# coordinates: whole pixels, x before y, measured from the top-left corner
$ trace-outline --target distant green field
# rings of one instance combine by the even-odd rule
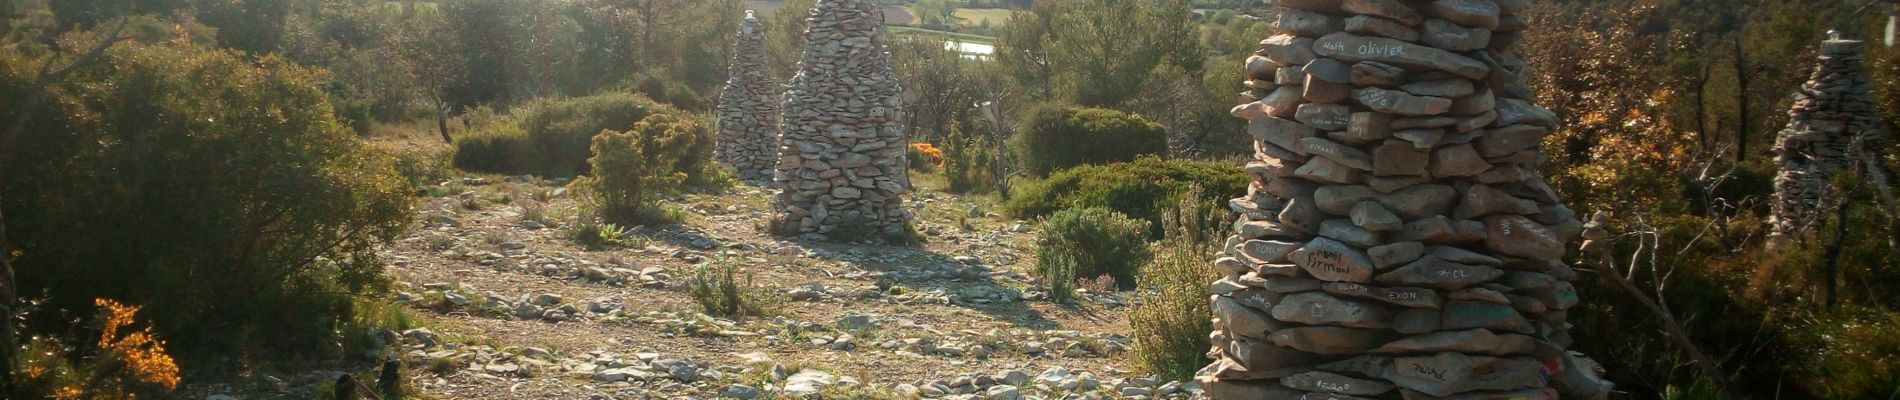
[[[994,39],[993,37],[938,31],[905,26],[890,26],[886,28],[892,35],[909,36],[936,37],[937,38],[959,40],[967,43],[994,44]]]
[[[1000,28],[1006,25],[1013,10],[996,8],[978,9],[963,8],[956,11],[955,16],[962,20],[961,24],[967,26],[977,26],[985,19],[989,20],[993,28]]]

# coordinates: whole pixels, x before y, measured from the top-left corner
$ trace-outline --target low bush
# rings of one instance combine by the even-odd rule
[[[125,42],[46,92],[46,102],[31,117],[20,140],[0,148],[0,184],[8,234],[20,251],[15,263],[21,293],[50,295],[21,336],[56,335],[73,343],[73,321],[93,319],[81,310],[93,309],[95,298],[109,298],[144,306],[140,313],[186,364],[232,365],[262,354],[273,360],[333,360],[356,353],[344,345],[363,328],[352,321],[362,310],[352,299],[385,293],[388,283],[377,249],[401,234],[410,222],[413,187],[407,187],[392,157],[372,147],[338,122],[321,88],[323,74],[274,56],[249,57],[184,41],[133,42]],[[18,99],[32,81],[45,53],[0,48],[0,98]]]
[[[996,191],[999,184],[997,164],[1003,161],[1000,154],[987,138],[969,134],[952,123],[943,139],[942,156],[942,172],[948,182],[947,190],[952,193],[982,193]]]
[[[1053,298],[1065,301],[1079,278],[1094,278],[1108,274],[1124,289],[1134,287],[1138,267],[1148,261],[1152,254],[1147,246],[1147,224],[1108,209],[1091,207],[1067,209],[1056,213],[1043,222],[1037,243],[1035,272],[1051,285]],[[1055,290],[1063,287],[1070,290]]]
[[[513,111],[510,116],[491,123],[457,140],[456,166],[465,170],[505,174],[532,174],[551,177],[570,177],[589,172],[588,160],[593,137],[601,132],[629,127],[649,115],[671,109],[639,94],[625,93],[605,93],[586,97],[537,100]]]
[[[1209,261],[1204,255],[1213,253],[1213,246],[1198,245],[1174,239],[1156,245],[1157,253],[1153,261],[1140,269],[1136,301],[1130,311],[1129,322],[1134,340],[1132,355],[1137,363],[1163,380],[1183,380],[1191,378],[1207,361],[1205,354],[1210,345],[1207,335],[1213,328],[1207,316],[1212,314],[1207,294],[1207,283],[1219,278],[1211,273]]]
[[[708,157],[702,156],[711,141],[710,132],[699,122],[666,114],[657,114],[634,124],[633,129],[623,132],[606,131],[593,138],[593,156],[589,161],[597,172],[594,176],[581,178],[574,183],[581,188],[589,207],[608,222],[632,225],[668,220],[657,203],[664,197],[684,191],[691,175],[714,169]]]
[[[739,277],[737,261],[722,260],[714,263],[702,264],[688,280],[687,289],[693,299],[707,315],[739,319],[749,316],[768,316],[767,292],[753,287],[751,276],[747,275],[742,282]]]
[[[908,147],[907,156],[910,169],[926,173],[935,172],[943,163],[943,151],[931,144],[926,142],[913,143]]]
[[[1191,185],[1198,184],[1205,188],[1198,202],[1223,206],[1226,200],[1243,195],[1251,179],[1235,162],[1175,160],[1146,157],[1130,163],[1082,166],[1065,170],[1044,179],[1023,183],[1004,206],[1004,211],[1018,218],[1030,219],[1044,217],[1064,209],[1075,207],[1102,207],[1151,223],[1150,237],[1161,238],[1161,217],[1164,210],[1178,203]]]
[[[1166,154],[1168,148],[1165,128],[1136,115],[1108,109],[1067,107],[1058,105],[1044,105],[1032,109],[1011,140],[1011,146],[1017,154],[1018,166],[1023,172],[1032,176],[1045,176],[1061,169],[1082,165],[1133,161],[1142,156]]]

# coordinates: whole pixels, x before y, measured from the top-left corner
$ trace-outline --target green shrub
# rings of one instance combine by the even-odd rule
[[[687,283],[688,291],[695,302],[708,315],[731,318],[742,318],[748,316],[768,316],[768,306],[766,292],[753,287],[751,276],[747,275],[742,282],[737,276],[738,263],[730,260],[721,260],[716,262],[700,265]]]
[[[1184,380],[1192,377],[1206,362],[1205,353],[1210,346],[1207,334],[1213,328],[1207,316],[1213,314],[1208,299],[1207,284],[1219,277],[1211,273],[1209,262],[1203,255],[1214,253],[1214,246],[1171,239],[1156,246],[1158,253],[1154,260],[1139,270],[1138,300],[1130,310],[1129,321],[1134,342],[1132,354],[1136,362],[1163,380]]]
[[[1147,224],[1108,209],[1091,207],[1067,209],[1056,213],[1043,222],[1037,243],[1036,258],[1036,272],[1052,285],[1052,296],[1060,301],[1066,299],[1070,291],[1053,290],[1064,287],[1072,289],[1077,278],[1093,278],[1105,275],[1111,276],[1124,288],[1130,288],[1136,281],[1136,270],[1152,256],[1146,241]]]
[[[142,314],[187,362],[231,364],[232,358],[266,354],[275,359],[331,359],[345,355],[344,337],[362,330],[353,317],[362,311],[352,298],[380,293],[388,286],[376,249],[401,234],[409,222],[411,194],[392,157],[377,151],[340,124],[320,87],[323,74],[271,55],[255,59],[186,42],[125,42],[53,87],[17,142],[0,148],[0,185],[9,233],[20,251],[16,266],[21,294],[47,294],[47,310],[88,310],[96,297],[145,306]],[[19,99],[42,60],[14,46],[0,51],[0,98]],[[74,335],[71,318],[48,311],[30,323],[27,334]]]
[[[951,124],[943,140],[942,155],[942,172],[948,182],[948,191],[954,193],[983,193],[998,190],[997,163],[1001,162],[998,152],[990,143],[989,138],[967,133],[957,125]]]
[[[1166,132],[1164,128],[1137,115],[1107,109],[1066,107],[1055,105],[1043,105],[1032,110],[1011,140],[1011,147],[1018,153],[1017,164],[1023,172],[1032,176],[1045,176],[1062,169],[1087,164],[1102,164],[1132,161],[1144,155],[1161,155],[1167,152]]]
[[[456,166],[466,170],[506,174],[534,174],[552,177],[569,177],[588,172],[591,140],[596,134],[608,130],[623,129],[654,113],[665,112],[667,108],[641,95],[628,93],[606,93],[586,97],[536,100],[514,111],[510,117],[496,122],[457,141]]]
[[[667,114],[657,114],[635,124],[631,130],[624,132],[605,131],[593,139],[593,157],[589,161],[599,173],[576,181],[576,185],[582,189],[589,206],[608,222],[632,225],[667,220],[658,203],[662,198],[684,191],[690,174],[712,169],[708,158],[697,153],[707,150],[710,134],[703,124]]]
[[[1173,160],[1145,157],[1130,163],[1082,166],[1065,170],[1046,178],[1021,184],[1003,210],[1016,218],[1030,219],[1043,217],[1070,207],[1102,207],[1152,223],[1151,237],[1160,237],[1162,211],[1180,201],[1190,185],[1198,183],[1205,188],[1201,203],[1224,205],[1226,200],[1243,195],[1251,179],[1235,162],[1212,161]]]

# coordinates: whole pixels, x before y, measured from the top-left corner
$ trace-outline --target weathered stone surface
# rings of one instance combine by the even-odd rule
[[[1470,186],[1461,198],[1458,206],[1454,209],[1453,218],[1469,219],[1498,214],[1511,214],[1526,215],[1535,214],[1540,211],[1536,203],[1532,201],[1515,197],[1484,184],[1475,184]]]
[[[1315,136],[1316,132],[1313,128],[1292,120],[1268,117],[1252,119],[1249,123],[1248,132],[1257,140],[1278,146],[1285,149],[1292,150],[1301,148],[1300,141],[1306,138]]]
[[[1241,253],[1251,262],[1259,264],[1279,263],[1289,261],[1288,255],[1300,247],[1303,243],[1282,241],[1258,240],[1248,240],[1241,245]]]
[[[1246,306],[1227,296],[1212,296],[1213,302],[1212,307],[1215,317],[1219,318],[1230,334],[1257,339],[1267,339],[1273,331],[1291,327],[1287,324],[1270,318],[1265,311]]]
[[[1437,332],[1406,338],[1391,342],[1371,351],[1376,354],[1433,354],[1443,352],[1455,352],[1471,354],[1504,355],[1513,355],[1528,354],[1536,350],[1535,339],[1527,335],[1509,334],[1500,335],[1484,329],[1468,329],[1470,330]]]
[[[1409,308],[1400,311],[1394,315],[1392,326],[1393,330],[1401,334],[1414,335],[1437,331],[1441,326],[1441,315],[1439,310],[1413,308]]]
[[[1318,36],[1339,31],[1343,28],[1343,23],[1339,18],[1319,13],[1295,9],[1283,9],[1275,25],[1276,31],[1285,34],[1293,34],[1301,36]]]
[[[1470,144],[1459,144],[1439,148],[1433,151],[1433,158],[1430,168],[1431,174],[1436,177],[1467,177],[1479,175],[1492,166]]]
[[[1301,123],[1318,130],[1331,131],[1338,131],[1346,129],[1351,119],[1352,114],[1350,108],[1344,105],[1319,103],[1306,103],[1298,106],[1294,118]]]
[[[1351,96],[1353,89],[1352,84],[1344,83],[1330,82],[1315,76],[1309,75],[1305,81],[1301,97],[1307,101],[1319,103],[1333,103],[1346,99]]]
[[[1410,263],[1418,259],[1425,254],[1425,245],[1420,242],[1400,242],[1374,247],[1368,250],[1368,256],[1379,270],[1385,270],[1397,266]]]
[[[1395,138],[1408,143],[1416,149],[1425,150],[1434,148],[1444,141],[1445,135],[1445,129],[1411,129],[1409,130],[1396,131],[1391,135]]]
[[[1376,395],[1391,391],[1395,388],[1393,384],[1378,380],[1354,378],[1332,373],[1315,371],[1291,376],[1281,379],[1280,383],[1289,388],[1312,392],[1332,393],[1352,395]]]
[[[1309,326],[1282,329],[1272,333],[1270,339],[1274,344],[1316,354],[1327,355],[1343,355],[1364,353],[1378,347],[1385,341],[1382,334],[1376,331],[1336,327],[1316,327]]]
[[[1502,276],[1502,271],[1494,267],[1459,264],[1444,261],[1431,256],[1425,256],[1402,267],[1378,275],[1375,280],[1382,284],[1398,286],[1412,286],[1451,290],[1459,289],[1492,281]]]
[[[1430,357],[1406,357],[1394,359],[1393,375],[1388,378],[1401,387],[1434,396],[1447,396],[1474,391],[1497,390],[1511,390],[1535,386],[1543,383],[1543,366],[1536,361],[1526,358],[1500,358],[1466,355],[1447,351]]]
[[[1415,95],[1445,98],[1456,98],[1471,95],[1475,90],[1470,80],[1456,78],[1415,82],[1399,86],[1401,90]],[[1445,118],[1440,122],[1427,125],[1422,123],[1420,127],[1444,127],[1455,123],[1454,119]],[[1408,129],[1409,127],[1394,126],[1395,129]]]
[[[1490,0],[1435,0],[1424,7],[1425,12],[1432,16],[1467,26],[1489,30],[1498,28],[1501,11],[1498,5]]]
[[[1297,230],[1304,234],[1312,234],[1317,233],[1319,226],[1328,216],[1316,207],[1313,200],[1309,197],[1297,197],[1289,200],[1279,216],[1280,224]]]
[[[1204,395],[1210,398],[1225,399],[1290,399],[1300,397],[1300,392],[1287,389],[1275,382],[1267,381],[1231,380],[1213,379],[1209,377],[1201,377],[1198,382],[1202,388]]]
[[[1383,140],[1390,136],[1390,125],[1393,118],[1392,114],[1387,114],[1368,112],[1351,113],[1345,133],[1341,137],[1343,143],[1359,145]]]
[[[1454,51],[1470,51],[1484,49],[1490,45],[1492,34],[1490,30],[1466,27],[1446,20],[1433,18],[1424,22],[1420,36],[1421,42],[1432,47]]]
[[[1316,157],[1311,159],[1295,171],[1295,176],[1317,182],[1344,184],[1360,181],[1361,170],[1343,165],[1329,158]]]
[[[1398,0],[1345,0],[1339,7],[1343,10],[1355,14],[1384,18],[1389,19],[1407,26],[1416,26],[1424,19],[1418,11]]]
[[[1368,187],[1359,185],[1331,185],[1318,188],[1313,195],[1317,206],[1320,210],[1333,215],[1348,215],[1356,204],[1379,196]]]
[[[1312,61],[1317,57],[1313,47],[1315,39],[1307,37],[1301,37],[1296,35],[1282,34],[1260,41],[1261,49],[1259,53],[1280,67],[1302,66]]]
[[[1373,88],[1364,88],[1353,91],[1353,98],[1361,104],[1376,112],[1407,116],[1422,116],[1443,114],[1449,110],[1453,100],[1444,98],[1415,95],[1401,91]]]
[[[1357,85],[1371,87],[1378,87],[1393,86],[1399,84],[1405,71],[1397,66],[1371,61],[1365,61],[1353,65],[1351,82]]]
[[[1475,141],[1476,147],[1484,157],[1489,158],[1499,157],[1541,145],[1541,140],[1547,135],[1548,130],[1542,127],[1521,124],[1491,129]]]
[[[1352,223],[1367,230],[1378,232],[1393,231],[1403,228],[1403,220],[1376,202],[1367,200],[1354,205],[1349,215]]]
[[[1446,303],[1440,329],[1449,330],[1457,330],[1477,328],[1489,329],[1495,332],[1512,332],[1526,334],[1536,333],[1530,322],[1510,306],[1482,301],[1460,300],[1451,300]]]
[[[1434,246],[1429,249],[1428,254],[1447,262],[1472,265],[1498,266],[1503,264],[1502,260],[1497,258],[1451,246]]]
[[[1294,264],[1299,265],[1315,278],[1325,281],[1369,283],[1375,270],[1370,260],[1363,251],[1336,240],[1321,237],[1313,240],[1291,254]]]
[[[764,26],[756,16],[748,13],[741,25],[728,73],[729,79],[720,94],[714,131],[718,134],[714,157],[720,163],[733,168],[737,179],[750,182],[771,181],[779,156],[779,84],[770,72],[763,44]]]
[[[1399,216],[1408,220],[1422,218],[1429,216],[1446,214],[1453,206],[1458,194],[1456,189],[1448,185],[1436,184],[1423,184],[1409,187],[1376,199],[1380,203]]]
[[[1372,171],[1372,156],[1356,148],[1338,143],[1322,138],[1302,138],[1301,144],[1306,153],[1325,158],[1342,165],[1363,171]]]
[[[1382,244],[1379,234],[1356,225],[1350,219],[1342,218],[1333,218],[1323,222],[1319,231],[1320,236],[1337,240],[1357,248],[1366,248]]]
[[[1382,308],[1368,303],[1341,299],[1315,291],[1290,295],[1274,307],[1271,314],[1277,320],[1312,325],[1322,325],[1369,329],[1383,329],[1389,327],[1391,322],[1391,314]]]
[[[1376,300],[1390,304],[1404,307],[1437,309],[1442,307],[1443,299],[1434,291],[1430,289],[1407,287],[1382,287],[1351,283],[1332,282],[1322,285],[1321,290],[1327,293],[1342,296]]]
[[[902,128],[903,90],[891,65],[881,22],[863,18],[877,12],[879,6],[868,0],[823,0],[809,10],[811,22],[804,36],[811,38],[799,64],[801,68],[783,95],[778,166],[772,175],[775,186],[782,190],[772,197],[770,227],[775,234],[822,238],[847,225],[867,227],[877,237],[907,236],[911,215],[903,206],[902,196],[909,192],[908,163],[904,160],[908,143],[907,130]]]
[[[1553,112],[1525,101],[1513,98],[1502,98],[1497,101],[1497,108],[1498,118],[1489,126],[1496,127],[1501,127],[1519,124],[1524,124],[1548,128],[1555,128],[1559,120]]]
[[[1485,243],[1486,247],[1499,254],[1538,260],[1558,260],[1564,255],[1563,242],[1547,228],[1521,215],[1494,215],[1484,219],[1486,232]]]
[[[1372,157],[1372,173],[1377,176],[1427,176],[1426,168],[1430,165],[1431,155],[1429,151],[1420,149],[1405,140],[1386,140],[1373,150]]]
[[[1397,21],[1366,15],[1358,15],[1345,19],[1345,31],[1356,34],[1389,38],[1410,42],[1417,42],[1420,35],[1418,31]],[[1394,3],[1398,3],[1393,0],[1385,0]]]
[[[1374,61],[1393,65],[1435,69],[1453,73],[1469,79],[1483,79],[1492,69],[1484,63],[1447,51],[1393,39],[1353,35],[1348,33],[1332,33],[1313,42],[1312,51],[1318,55],[1350,62]]]

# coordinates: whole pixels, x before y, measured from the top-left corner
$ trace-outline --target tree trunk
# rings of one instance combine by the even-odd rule
[[[1836,211],[1836,228],[1832,239],[1826,250],[1826,258],[1824,269],[1825,306],[1831,310],[1835,307],[1837,300],[1837,291],[1839,260],[1842,254],[1844,245],[1844,237],[1847,233],[1848,218],[1848,212],[1852,204],[1852,200],[1847,193],[1842,193],[1842,202]]]
[[[1737,137],[1736,160],[1738,164],[1745,162],[1749,150],[1748,141],[1751,131],[1749,100],[1749,94],[1750,72],[1747,67],[1747,52],[1743,46],[1741,32],[1738,32],[1733,45],[1734,56],[1733,65],[1736,75],[1738,87],[1737,94],[1739,118],[1737,126]]]
[[[436,103],[436,109],[437,113],[436,117],[439,133],[444,142],[449,144],[453,144],[453,141],[449,131],[448,125],[446,121],[446,106],[442,101],[438,100]]]

